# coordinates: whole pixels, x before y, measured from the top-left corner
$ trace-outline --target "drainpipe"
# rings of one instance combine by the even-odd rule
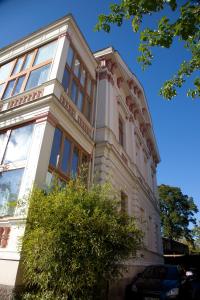
[[[96,70],[97,74],[96,83],[97,81],[96,90],[96,95],[95,99],[96,97],[95,104],[95,111],[93,120],[94,122],[94,128],[93,135],[94,145],[92,154],[92,158],[91,175],[91,184],[93,184],[94,180],[94,163],[95,155],[96,139],[96,135],[97,119],[97,109],[99,94],[99,73],[100,67],[99,64]]]

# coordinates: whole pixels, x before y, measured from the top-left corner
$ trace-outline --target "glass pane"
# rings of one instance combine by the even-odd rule
[[[87,92],[90,96],[91,94],[91,85],[92,87],[91,83],[91,80],[88,76],[87,81]]]
[[[25,77],[25,75],[20,77],[19,77],[14,91],[13,95],[15,95],[19,93],[20,93],[21,88]]]
[[[57,42],[53,42],[53,43],[48,44],[42,47],[40,47],[38,51],[35,59],[34,64],[35,65],[39,64],[48,60],[53,59],[56,51]]]
[[[13,66],[13,61],[10,62],[6,64],[1,67],[0,68],[0,81],[4,81],[10,76],[11,70]]]
[[[70,95],[73,102],[76,102],[77,93],[78,89],[76,82],[73,80],[71,90],[71,95]]]
[[[26,70],[29,66],[30,67],[31,62],[33,57],[33,52],[31,53],[29,53],[26,57],[22,70]]]
[[[62,84],[65,90],[66,92],[69,86],[69,83],[70,75],[69,71],[65,68],[63,77]]]
[[[7,215],[13,215],[14,209],[15,204],[18,197],[19,190],[23,173],[24,169],[17,169],[12,171],[2,172],[0,175],[0,216]]]
[[[80,81],[83,86],[85,85],[86,72],[83,68],[81,71],[81,74]]]
[[[82,111],[83,105],[83,93],[79,91],[78,99],[77,104],[78,109],[81,111]]]
[[[3,163],[12,163],[18,161],[26,160],[28,155],[28,152],[30,145],[32,134],[33,129],[33,125],[29,125],[22,127],[12,130],[8,143]]]
[[[75,177],[77,173],[78,169],[78,150],[75,146],[74,148],[73,155],[72,159],[71,172],[72,177]]]
[[[60,129],[56,128],[55,130],[53,142],[51,152],[50,160],[50,164],[55,167],[57,166],[58,161],[58,157],[60,150],[61,143],[62,133]]]
[[[3,99],[5,99],[11,97],[11,96],[15,82],[15,79],[9,82],[2,98]]]
[[[91,104],[88,98],[86,99],[85,110],[84,116],[85,114],[85,116],[88,120],[90,123],[91,109]]]
[[[78,59],[76,59],[74,65],[74,74],[78,77],[79,77],[80,69],[80,63]]]
[[[22,57],[18,59],[15,66],[12,75],[13,73],[13,75],[18,73],[22,70],[21,69],[23,63],[24,57]]]
[[[5,83],[1,84],[0,85],[0,96],[3,91],[5,84]]]
[[[67,53],[67,63],[71,68],[72,65],[74,53],[72,48],[70,46]]]
[[[35,87],[40,85],[49,79],[48,78],[48,77],[51,64],[48,64],[48,65],[41,67],[31,72],[31,73],[26,86],[26,90],[28,90]]]
[[[0,163],[1,165],[1,161],[3,157],[4,152],[5,148],[4,150],[5,146],[4,144],[7,134],[6,133],[2,133],[1,135],[0,133]]]
[[[65,138],[64,143],[64,148],[62,157],[61,170],[65,173],[67,173],[69,165],[68,166],[69,162],[70,154],[71,144],[69,140]]]

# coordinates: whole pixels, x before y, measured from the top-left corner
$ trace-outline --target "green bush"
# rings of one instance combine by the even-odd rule
[[[22,252],[23,274],[27,292],[23,295],[23,299],[30,300],[54,300],[59,299],[82,300],[99,299],[104,291],[105,283],[118,278],[121,274],[122,266],[120,263],[130,257],[135,257],[138,249],[140,248],[142,236],[140,230],[136,227],[134,219],[126,214],[119,211],[119,203],[116,196],[107,184],[103,185],[94,185],[88,190],[81,178],[68,182],[67,186],[61,189],[57,186],[47,194],[43,191],[35,188],[30,197],[29,211],[23,243]]]

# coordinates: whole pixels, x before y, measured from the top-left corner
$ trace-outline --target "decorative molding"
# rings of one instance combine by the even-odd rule
[[[130,89],[133,89],[134,87],[134,82],[131,78],[130,80],[127,80],[128,85]]]
[[[40,89],[33,91],[24,95],[16,97],[12,99],[7,102],[1,104],[0,107],[0,113],[2,113],[6,111],[23,105],[33,101],[37,100],[43,96],[43,89]],[[7,104],[7,108],[6,105],[5,108],[4,110],[4,105],[5,105]]]
[[[124,81],[125,80],[121,77],[118,77],[117,80],[117,84],[118,88],[121,88],[122,84]]]
[[[59,35],[58,39],[59,37],[59,39],[66,36],[69,41],[73,40],[72,39],[70,34],[68,33],[70,32],[64,32],[66,33],[61,33],[63,34]]]
[[[10,232],[11,228],[9,227],[0,227],[0,248],[5,248],[7,246]]]

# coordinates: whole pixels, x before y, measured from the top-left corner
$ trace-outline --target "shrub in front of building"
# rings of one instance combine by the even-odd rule
[[[131,257],[136,257],[136,254],[141,245],[142,236],[141,231],[135,226],[135,220],[119,209],[119,202],[115,194],[108,184],[102,185],[94,185],[88,190],[83,180],[79,178],[67,183],[66,187],[62,188],[56,185],[49,193],[45,193],[43,190],[35,189],[30,196],[30,206],[23,243],[22,251],[23,275],[25,286],[25,291],[21,299],[58,300],[67,299],[72,300],[101,299],[102,293],[106,293],[106,287],[109,282],[119,278],[122,274],[123,268],[123,261]]]

